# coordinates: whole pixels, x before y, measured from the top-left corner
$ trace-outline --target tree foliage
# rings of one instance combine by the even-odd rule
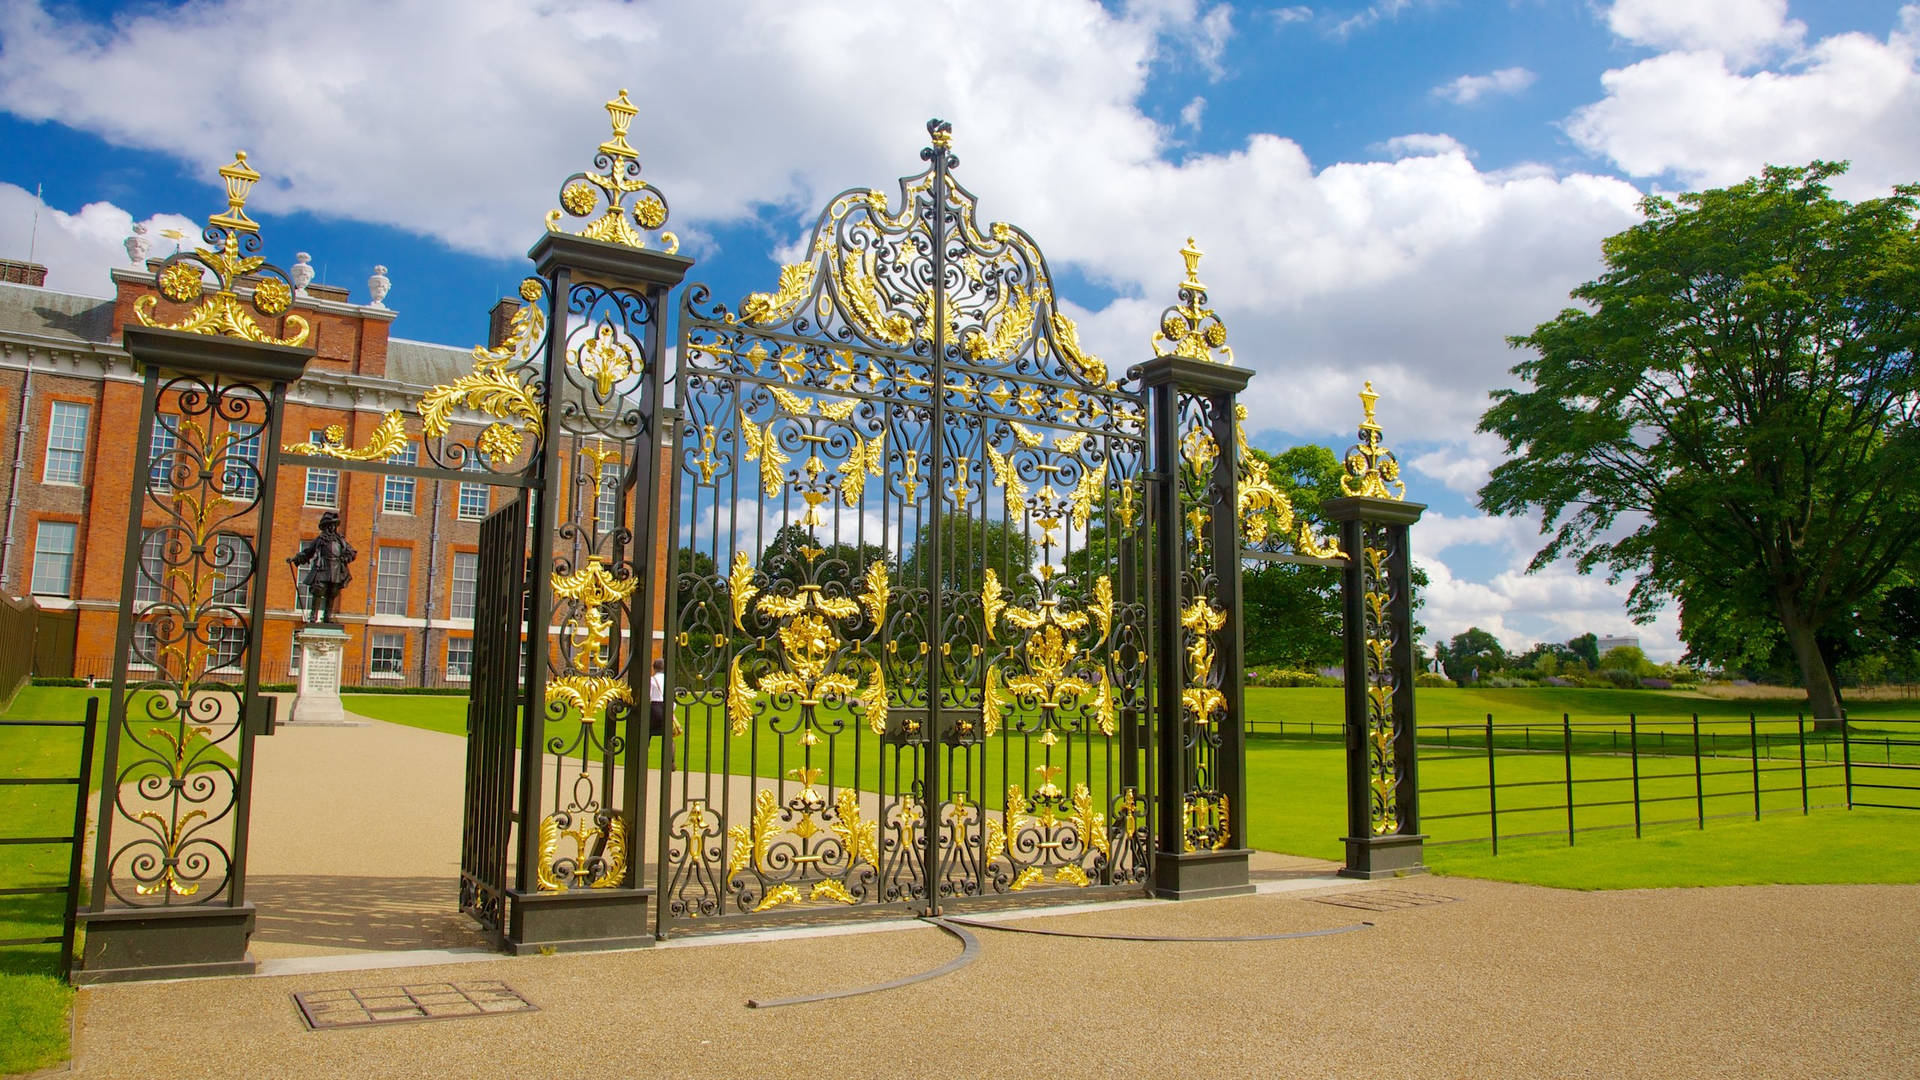
[[[1242,581],[1244,655],[1247,666],[1279,666],[1308,672],[1344,663],[1340,572],[1334,568],[1263,561],[1244,571]],[[1339,483],[1344,470],[1340,459],[1326,447],[1308,444],[1273,454],[1250,447],[1247,452],[1291,503],[1296,518],[1315,522],[1315,532],[1324,536],[1327,531],[1321,513],[1324,501],[1344,496]],[[1270,519],[1267,540],[1260,546],[1268,550],[1282,550],[1289,532]],[[1416,567],[1412,573],[1412,601],[1416,612],[1422,602],[1420,591],[1427,583],[1425,572]],[[1415,623],[1415,641],[1424,635],[1425,628]]]
[[[1527,388],[1497,392],[1479,427],[1504,438],[1511,456],[1480,491],[1481,507],[1498,514],[1540,510],[1549,539],[1532,561],[1535,569],[1562,555],[1635,579],[1629,606],[1643,620],[1670,598],[1681,604],[1683,633],[1696,660],[1717,660],[1773,640],[1784,642],[1802,673],[1815,716],[1837,716],[1838,702],[1819,636],[1877,598],[1911,556],[1920,528],[1920,436],[1914,345],[1920,299],[1920,239],[1914,228],[1917,187],[1853,204],[1831,197],[1825,183],[1845,166],[1816,162],[1804,168],[1768,168],[1762,176],[1725,189],[1643,201],[1645,222],[1604,242],[1605,273],[1572,293],[1582,303],[1510,342],[1536,354],[1513,369]]]

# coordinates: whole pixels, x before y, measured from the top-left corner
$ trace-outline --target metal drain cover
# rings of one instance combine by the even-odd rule
[[[538,1011],[538,1007],[502,981],[479,981],[380,986],[294,993],[293,997],[310,1029],[315,1030]]]
[[[1321,904],[1371,911],[1390,911],[1455,902],[1456,898],[1432,894],[1415,893],[1397,890],[1370,890],[1358,892],[1304,898]]]

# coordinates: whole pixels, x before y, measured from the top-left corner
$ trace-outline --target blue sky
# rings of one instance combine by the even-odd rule
[[[606,123],[599,103],[626,86],[642,109],[631,136],[704,280],[725,298],[765,286],[828,196],[916,172],[926,116],[953,120],[963,179],[981,198],[983,215],[1024,225],[1045,249],[1090,342],[1111,361],[1138,359],[1178,277],[1177,247],[1191,233],[1209,253],[1205,273],[1241,361],[1260,372],[1249,393],[1255,443],[1274,449],[1312,440],[1344,450],[1358,417],[1359,381],[1377,382],[1382,422],[1408,470],[1409,495],[1432,506],[1415,547],[1435,581],[1424,620],[1440,636],[1479,624],[1515,648],[1585,632],[1639,632],[1657,659],[1680,653],[1671,612],[1635,631],[1622,610],[1625,588],[1557,565],[1527,575],[1536,523],[1480,516],[1470,499],[1499,450],[1471,429],[1515,359],[1502,340],[1552,316],[1596,269],[1600,239],[1632,224],[1639,195],[1732,183],[1768,164],[1844,157],[1855,164],[1840,193],[1858,199],[1920,177],[1920,7],[1887,0],[1520,0],[1233,4],[1188,0],[978,0],[974,3],[724,0],[699,5],[566,0],[549,4],[339,1],[320,9],[260,0],[61,5],[18,0],[0,11],[0,253],[49,262],[51,287],[104,294],[130,224],[195,225],[220,204],[214,171],[242,146],[266,176],[251,205],[277,263],[309,251],[321,279],[364,299],[372,266],[388,266],[398,336],[462,345],[479,340],[492,298],[512,292],[560,180],[585,164]]]

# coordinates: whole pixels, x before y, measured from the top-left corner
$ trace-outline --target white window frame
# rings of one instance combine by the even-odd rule
[[[327,509],[338,509],[339,499],[339,470],[330,468],[309,467],[305,478],[304,501],[305,506]],[[325,435],[323,430],[311,430],[309,443],[316,445],[324,444]],[[316,481],[324,481],[326,496],[324,502],[316,497]]]
[[[80,486],[85,476],[87,438],[91,417],[91,406],[86,403],[57,400],[50,402],[42,479],[43,483],[66,486]],[[62,463],[56,475],[55,460]]]
[[[262,425],[234,421],[228,428],[235,436],[228,444],[223,456],[227,459],[222,479],[222,492],[237,501],[252,501],[257,498],[259,485],[263,481],[262,444],[264,438]],[[250,469],[243,462],[252,465]]]
[[[368,666],[369,678],[396,679],[403,677],[406,665],[405,646],[406,635],[400,632],[370,631],[368,635]],[[391,651],[396,653],[391,670],[383,670],[382,666],[385,662],[380,657],[381,651]]]
[[[451,555],[449,575],[449,618],[472,620],[475,616],[477,602],[478,552],[453,551]],[[462,570],[463,562],[467,571],[463,578]],[[463,592],[465,601],[463,610],[462,600]]]
[[[78,523],[69,521],[41,520],[36,527],[34,553],[30,590],[33,595],[72,598],[74,594],[75,562],[78,545]],[[64,586],[58,591],[43,586],[43,559],[64,557]],[[47,543],[50,528],[54,533],[65,533],[66,551],[50,549]]]
[[[375,562],[375,614],[405,616],[409,614],[413,556],[413,548],[401,545],[381,545],[376,549]],[[398,557],[404,560],[402,581],[398,587],[398,610],[394,609],[394,598],[393,587],[389,581],[388,552],[401,553]]]
[[[412,515],[415,511],[417,496],[417,485],[415,477],[386,474],[384,478],[382,498],[382,513]],[[388,463],[412,466],[417,464],[417,446],[409,442],[402,451],[388,458]]]
[[[446,678],[455,681],[469,681],[472,675],[473,655],[473,641],[471,637],[450,636],[447,640],[447,656],[445,668]],[[457,670],[455,660],[456,646],[461,648],[465,653],[464,670]]]
[[[149,490],[156,494],[169,494],[172,490],[170,462],[178,446],[177,430],[167,422],[173,418],[163,414],[156,414],[149,447]]]

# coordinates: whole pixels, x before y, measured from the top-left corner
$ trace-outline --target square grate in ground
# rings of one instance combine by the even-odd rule
[[[1434,894],[1418,893],[1400,890],[1369,890],[1364,891],[1303,898],[1315,902],[1329,905],[1377,912],[1398,910],[1456,902],[1456,898]]]
[[[537,1006],[502,981],[473,981],[379,986],[294,993],[293,997],[310,1029],[316,1030],[539,1011]]]

